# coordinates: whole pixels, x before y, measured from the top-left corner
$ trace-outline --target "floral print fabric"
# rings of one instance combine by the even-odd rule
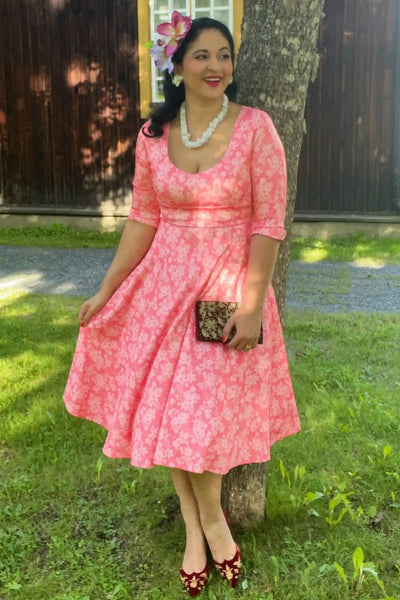
[[[263,319],[264,342],[249,352],[234,351],[218,343],[196,341],[195,304],[198,299],[240,302],[246,271],[250,241],[253,234],[261,234],[282,240],[285,235],[283,223],[285,213],[286,179],[284,150],[272,122],[265,112],[242,106],[227,152],[216,165],[204,172],[193,174],[182,171],[171,162],[168,155],[168,124],[161,138],[146,138],[141,131],[138,137],[132,208],[129,217],[158,228],[148,253],[92,321],[80,331],[75,354],[64,396],[67,409],[74,415],[94,421],[109,430],[103,452],[113,458],[130,458],[132,465],[145,468],[163,465],[195,472],[210,471],[223,474],[238,464],[268,461],[273,442],[298,431],[299,423],[273,289],[268,290]]]

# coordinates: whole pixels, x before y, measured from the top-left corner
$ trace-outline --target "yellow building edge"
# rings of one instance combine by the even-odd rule
[[[138,0],[137,5],[138,31],[138,46],[139,68],[140,109],[140,115],[142,119],[147,118],[150,112],[151,94],[151,64],[150,51],[144,46],[150,40],[150,9],[148,0]]]

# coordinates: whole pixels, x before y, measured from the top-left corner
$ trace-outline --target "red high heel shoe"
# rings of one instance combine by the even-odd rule
[[[181,567],[180,574],[181,580],[185,588],[192,598],[199,595],[206,584],[207,584],[209,575],[209,567],[207,563],[205,567],[202,572],[195,572],[188,574]]]
[[[241,554],[240,550],[236,544],[236,552],[233,558],[229,560],[225,560],[220,563],[213,559],[214,564],[222,578],[228,582],[232,588],[235,588],[239,577],[242,564],[241,559]]]
[[[235,588],[239,577],[242,564],[241,559],[241,553],[239,548],[236,544],[236,552],[233,558],[229,560],[225,560],[220,563],[213,559],[214,564],[219,573],[224,580],[228,581],[232,588]],[[224,516],[230,531],[232,532],[229,520],[226,512],[227,511],[223,510]]]

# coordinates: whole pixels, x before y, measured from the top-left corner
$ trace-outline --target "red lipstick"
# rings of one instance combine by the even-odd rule
[[[205,83],[213,87],[217,87],[220,83],[222,79],[212,79],[206,80],[205,78]]]

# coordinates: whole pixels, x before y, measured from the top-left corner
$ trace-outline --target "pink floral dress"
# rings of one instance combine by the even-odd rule
[[[197,300],[240,301],[247,265],[251,234],[260,234],[281,240],[286,236],[283,224],[285,211],[286,173],[284,150],[271,120],[265,112],[243,106],[239,114],[228,150],[219,162],[205,172],[190,174],[181,170],[170,161],[168,153],[168,125],[160,138],[138,136],[133,201],[129,218],[158,228],[150,249],[143,260],[125,280],[106,305],[80,333],[64,397],[69,413],[102,424],[108,431],[103,453],[113,458],[129,458],[134,466],[146,468],[163,465],[198,473],[209,471],[223,474],[238,464],[268,461],[273,442],[299,431],[299,423],[273,289],[269,287],[263,318],[264,342],[248,352],[229,349],[221,344],[196,341],[195,304]]]

